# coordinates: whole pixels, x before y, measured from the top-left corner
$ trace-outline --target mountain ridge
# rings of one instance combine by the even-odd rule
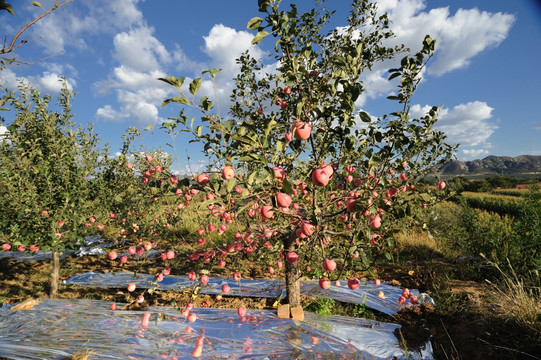
[[[533,155],[522,155],[514,157],[508,156],[499,156],[489,155],[482,159],[467,161],[454,160],[441,166],[436,173],[440,175],[455,176],[508,175],[541,176],[541,156]]]

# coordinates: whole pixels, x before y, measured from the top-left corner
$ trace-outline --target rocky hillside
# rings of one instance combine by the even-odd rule
[[[502,175],[513,175],[536,176],[541,176],[541,156],[525,155],[515,157],[503,156],[488,156],[483,159],[468,161],[460,161],[456,160],[444,165],[439,169],[438,174],[449,176],[455,176]]]

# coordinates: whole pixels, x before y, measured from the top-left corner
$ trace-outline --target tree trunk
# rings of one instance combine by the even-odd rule
[[[298,262],[292,263],[285,261],[286,286],[287,296],[287,301],[291,309],[292,308],[301,306],[300,291],[300,275],[299,266]],[[296,252],[296,243],[295,241],[296,237],[295,232],[292,232],[289,237],[285,239],[284,244],[284,254],[286,257],[288,252]]]
[[[55,297],[57,293],[59,280],[60,260],[59,252],[55,250],[53,250],[52,255],[52,266],[51,275],[50,290],[49,295],[50,299]]]

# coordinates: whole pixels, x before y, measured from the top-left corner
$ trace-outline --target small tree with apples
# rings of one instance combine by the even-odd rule
[[[455,148],[444,143],[445,136],[434,128],[439,109],[433,106],[422,118],[410,118],[410,101],[421,79],[421,71],[435,51],[435,41],[426,35],[420,52],[402,58],[397,68],[389,70],[389,80],[397,79],[398,92],[388,98],[397,110],[376,119],[358,109],[355,103],[366,90],[362,76],[378,62],[392,59],[406,51],[403,47],[390,48],[383,45],[384,40],[392,37],[386,15],[377,16],[376,5],[364,0],[354,0],[347,27],[321,33],[332,14],[319,7],[307,13],[299,13],[294,4],[287,12],[279,9],[280,0],[259,0],[259,9],[263,16],[250,19],[248,29],[257,31],[252,44],[260,43],[267,36],[273,36],[276,71],[271,71],[246,52],[237,60],[241,72],[235,79],[230,117],[221,117],[208,97],[195,98],[203,80],[193,79],[185,93],[183,76],[160,79],[179,89],[179,95],[164,101],[164,105],[174,103],[197,109],[202,113],[201,122],[190,122],[183,109],[166,127],[180,126],[202,142],[217,174],[200,174],[194,179],[197,187],[208,195],[200,208],[208,208],[211,229],[235,226],[235,239],[225,239],[219,249],[202,248],[191,255],[190,260],[218,261],[233,254],[266,252],[270,273],[284,261],[288,304],[293,308],[301,306],[299,280],[309,264],[320,263],[320,286],[326,290],[334,279],[345,277],[352,271],[369,267],[379,257],[390,256],[388,249],[392,244],[392,235],[400,220],[410,214],[413,207],[425,206],[437,198],[416,191],[415,180],[433,166],[450,158]],[[360,283],[357,278],[349,278],[349,288],[356,289]],[[213,81],[219,70],[207,70]]]
[[[90,179],[95,175],[105,154],[98,146],[100,142],[92,130],[75,127],[71,120],[72,118],[70,101],[73,95],[65,86],[58,97],[57,110],[51,110],[53,97],[43,94],[22,84],[19,92],[7,90],[0,100],[1,110],[12,110],[4,114],[12,118],[7,123],[7,132],[0,139],[0,235],[10,245],[21,251],[51,250],[53,262],[50,291],[50,297],[54,296],[58,288],[60,256],[64,250],[74,247],[77,241],[90,232],[84,225],[93,209],[90,199],[91,185]]]

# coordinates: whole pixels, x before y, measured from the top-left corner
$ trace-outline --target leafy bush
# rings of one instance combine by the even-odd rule
[[[476,270],[476,276],[480,279],[499,276],[494,266],[485,266],[486,262],[481,259],[480,254],[484,254],[489,259],[505,270],[508,266],[508,262],[519,275],[526,275],[533,271],[541,269],[541,216],[539,202],[540,195],[538,187],[532,186],[520,206],[516,208],[516,216],[502,216],[498,214],[472,208],[469,201],[464,201],[459,204],[448,203],[438,204],[426,220],[429,231],[441,242],[443,248],[447,249],[447,253],[454,253],[469,261]]]

